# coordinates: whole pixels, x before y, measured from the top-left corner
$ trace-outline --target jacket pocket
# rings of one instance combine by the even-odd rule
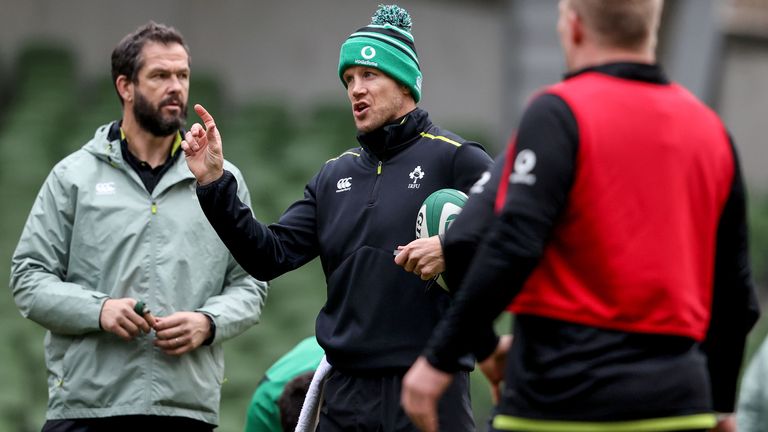
[[[63,371],[62,396],[66,408],[75,409],[105,408],[128,405],[134,405],[146,402],[148,393],[144,385],[147,380],[147,369],[150,367],[145,349],[138,348],[136,344],[147,344],[147,340],[141,336],[131,341],[124,341],[110,333],[93,333],[77,338],[68,348],[63,360]]]
[[[73,357],[77,357],[77,353],[84,340],[82,336],[72,338],[64,353],[61,363],[61,375],[58,379],[56,386],[59,391],[65,406],[68,406],[69,394],[72,389],[70,381],[73,375],[72,369]]]

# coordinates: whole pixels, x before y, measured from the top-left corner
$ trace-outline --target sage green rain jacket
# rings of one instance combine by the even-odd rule
[[[45,348],[49,394],[47,419],[88,418],[138,414],[186,417],[217,425],[224,364],[221,342],[233,337],[257,323],[267,292],[267,285],[247,275],[233,259],[201,211],[195,192],[196,182],[180,154],[150,195],[136,173],[122,158],[120,140],[107,140],[111,124],[98,128],[92,141],[57,164],[49,175],[35,201],[12,259],[11,289],[22,315],[46,327]],[[216,328],[214,343],[180,356],[169,356],[153,346],[154,332],[128,342],[100,329],[99,314],[105,299],[128,297],[144,300],[155,316],[165,316],[178,311],[199,311],[212,315]],[[225,168],[236,173],[240,197],[246,205],[251,199],[240,172],[227,162]]]

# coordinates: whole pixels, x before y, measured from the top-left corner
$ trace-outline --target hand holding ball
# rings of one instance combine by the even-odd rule
[[[416,238],[425,238],[444,234],[461,211],[468,198],[463,192],[453,189],[441,189],[434,192],[427,197],[423,203],[417,215],[415,231]],[[442,276],[438,275],[435,280],[444,290],[449,291],[445,283]]]

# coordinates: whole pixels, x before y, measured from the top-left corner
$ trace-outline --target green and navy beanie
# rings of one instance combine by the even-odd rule
[[[400,83],[409,88],[415,101],[419,101],[421,96],[422,76],[411,30],[412,25],[410,16],[407,11],[396,5],[379,5],[368,26],[363,27],[351,34],[341,47],[338,70],[339,75],[344,85],[343,74],[346,69],[353,66],[364,66],[379,69]]]

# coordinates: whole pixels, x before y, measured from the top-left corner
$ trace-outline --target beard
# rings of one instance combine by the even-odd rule
[[[162,100],[157,106],[153,106],[151,102],[140,92],[136,90],[135,95],[135,102],[133,106],[133,112],[134,116],[141,127],[155,136],[160,137],[168,136],[178,131],[185,124],[187,115],[187,104],[181,100],[178,96],[172,95]],[[180,108],[179,115],[174,115],[164,116],[161,110],[165,106],[171,103],[178,104]]]

